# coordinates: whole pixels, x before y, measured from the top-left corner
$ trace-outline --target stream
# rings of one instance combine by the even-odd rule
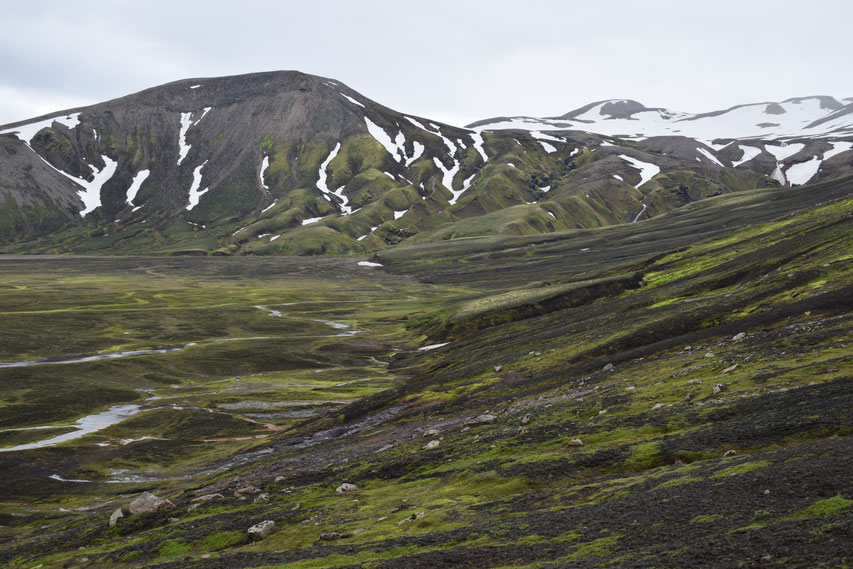
[[[80,418],[75,423],[68,425],[49,425],[0,430],[0,432],[9,431],[34,430],[69,427],[75,427],[73,431],[38,441],[6,448],[0,448],[0,452],[9,452],[43,448],[79,438],[116,424],[142,411],[145,403],[158,398],[150,395],[141,404],[125,404],[113,406],[106,410]],[[65,364],[121,358],[142,355],[171,353],[193,346],[226,342],[269,339],[275,338],[273,335],[264,337],[230,338],[199,341],[157,349],[146,349],[102,354],[46,357],[37,360],[0,363],[0,368],[23,367],[41,365]],[[342,332],[319,337],[345,337],[357,334],[363,331],[346,323],[325,320],[287,316],[281,312],[264,306],[254,306],[266,312],[271,316],[306,321],[319,322]]]

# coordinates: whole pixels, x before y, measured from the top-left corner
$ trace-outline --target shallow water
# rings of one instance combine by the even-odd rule
[[[138,404],[125,404],[114,406],[105,411],[80,418],[73,424],[67,426],[76,427],[76,430],[32,443],[5,448],[0,448],[0,452],[7,452],[42,448],[63,442],[76,439],[118,423],[138,413],[142,406]],[[32,427],[32,429],[46,428],[48,427]]]

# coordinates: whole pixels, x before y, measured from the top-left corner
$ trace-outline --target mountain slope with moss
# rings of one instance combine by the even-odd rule
[[[73,314],[90,314],[101,336],[57,351],[82,354],[173,345],[204,338],[242,337],[240,342],[198,345],[181,351],[63,365],[0,368],[5,386],[17,380],[22,390],[4,407],[21,411],[5,427],[35,425],[25,408],[26,386],[58,377],[126,378],[110,386],[117,402],[155,397],[134,418],[72,442],[2,455],[2,564],[11,567],[301,568],[306,567],[840,567],[850,563],[851,508],[851,322],[853,181],[847,178],[802,188],[770,188],[717,195],[638,223],[533,235],[493,235],[404,245],[378,252],[375,268],[344,259],[244,258],[1,258],[10,286],[3,290],[4,315],[29,335],[3,354],[10,363],[57,354],[46,340],[53,329],[83,325]],[[173,508],[130,516],[126,506],[144,490],[171,500]],[[246,529],[268,519],[276,529],[260,541],[251,541]],[[72,417],[109,405],[86,400]],[[20,431],[6,431],[5,448],[22,443]],[[198,277],[199,291],[183,292],[181,284]],[[290,329],[300,320],[312,326],[302,335]],[[110,527],[109,516],[119,506],[125,515]]]
[[[549,126],[548,132],[518,128],[485,130],[456,127],[389,109],[337,81],[290,70],[228,77],[182,80],[95,105],[68,110],[0,127],[0,253],[175,255],[363,255],[405,244],[490,235],[532,235],[637,222],[714,195],[803,181],[793,171],[819,169],[814,178],[824,181],[850,174],[853,155],[847,140],[760,141],[742,151],[737,144],[719,145],[682,136],[626,137],[584,132],[584,123]],[[736,157],[757,152],[749,161]]]

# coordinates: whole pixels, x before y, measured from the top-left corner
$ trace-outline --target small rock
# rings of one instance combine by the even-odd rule
[[[425,444],[422,448],[425,450],[429,450],[437,448],[440,444],[440,440],[434,439]]]
[[[502,366],[500,365],[495,365],[493,369],[494,369],[495,373],[497,373],[501,371],[502,370]]]
[[[439,434],[441,432],[437,429],[432,428],[424,432],[424,436],[426,437],[431,436],[435,436]]]
[[[636,389],[635,386],[628,386],[624,389],[627,391],[632,391]]]
[[[728,457],[737,455],[737,451],[733,450],[729,450],[724,453],[723,457]]]
[[[249,537],[254,541],[262,540],[273,532],[275,528],[275,522],[271,520],[265,520],[251,527],[247,530]]]
[[[725,384],[716,384],[713,389],[713,393],[716,394],[723,392],[727,390],[727,385]]]
[[[253,502],[255,504],[265,504],[269,503],[269,494],[265,493],[262,493],[256,497]]]
[[[180,522],[180,518],[172,517],[173,518],[168,518],[168,523],[176,523]]]
[[[692,385],[701,384],[702,382],[701,380],[697,379],[694,378],[694,379],[689,380],[685,383],[688,385]]]
[[[342,483],[339,487],[335,488],[337,493],[345,493],[357,491],[358,487],[356,485],[348,483]]]
[[[607,412],[607,410],[605,409],[603,409],[598,412],[599,416],[600,415],[606,414]]]
[[[692,346],[688,345],[686,346],[684,346],[683,350],[686,351],[690,351],[692,348]]]
[[[489,424],[493,423],[497,420],[496,416],[491,414],[485,413],[473,418],[470,418],[465,421],[464,424],[469,426],[481,424]]]
[[[704,357],[707,358],[711,358],[715,357],[715,354],[712,352],[709,351],[705,353]]]
[[[223,495],[219,493],[211,493],[213,494],[208,494],[197,497],[191,500],[191,502],[201,502],[208,501],[214,499],[224,499]]]
[[[575,439],[571,439],[567,444],[567,446],[574,447],[579,447],[583,446],[583,442],[580,439],[576,438]]]
[[[320,533],[319,539],[325,541],[330,541],[337,540],[350,536],[344,533],[334,532],[329,532],[327,533]]]
[[[764,492],[765,495],[769,495],[770,494],[770,490],[769,489],[765,489]]]
[[[682,399],[682,401],[687,402],[693,399],[694,395],[693,393],[687,393]]]
[[[234,492],[234,496],[239,498],[253,493],[258,490],[253,486],[247,486],[239,489]]]
[[[276,476],[274,480],[275,483],[279,483],[285,481],[286,479],[286,477],[279,475],[280,476]]]
[[[602,371],[607,372],[611,371],[614,369],[614,365],[611,363],[607,363],[604,367],[603,365]]]
[[[532,417],[530,414],[525,414],[521,419],[520,421],[522,425],[526,425],[527,424],[531,421]]]
[[[398,521],[398,525],[401,525],[406,522],[415,521],[423,518],[426,516],[425,512],[417,512],[399,522]]]
[[[726,368],[720,372],[720,375],[729,373],[733,371],[737,368],[739,364],[733,364],[733,365]]]
[[[144,492],[129,505],[129,512],[134,515],[174,507],[174,504],[170,501],[159,497],[147,491]]]
[[[746,335],[744,332],[741,332],[732,337],[732,341],[737,342],[741,341],[745,339]]]
[[[117,508],[111,515],[109,519],[109,526],[115,526],[120,518],[125,517],[121,508]]]
[[[665,405],[662,403],[656,403],[652,408],[652,410],[656,410],[661,408]]]

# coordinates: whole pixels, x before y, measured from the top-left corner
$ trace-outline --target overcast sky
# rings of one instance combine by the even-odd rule
[[[457,124],[499,115],[554,116],[603,98],[633,98],[647,105],[689,112],[717,110],[738,104],[817,94],[853,98],[853,48],[850,40],[853,4],[850,0],[608,0],[596,2],[517,0],[389,1],[271,1],[249,0],[166,1],[0,0],[3,27],[0,36],[0,124],[83,104],[92,104],[178,79],[291,69],[338,79],[369,98],[400,111]]]

